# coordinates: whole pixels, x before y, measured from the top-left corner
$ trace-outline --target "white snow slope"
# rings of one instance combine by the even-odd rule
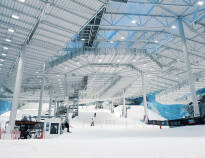
[[[162,129],[162,130],[154,128],[153,129],[149,128],[130,128],[126,129],[118,128],[120,129],[104,128],[95,127],[79,128],[72,128],[72,133],[68,134],[66,133],[63,135],[53,139],[41,140],[6,140],[0,141],[0,153],[2,158],[57,158],[55,157],[62,158],[132,158],[203,158],[205,157],[204,144],[205,146],[205,128],[201,126],[197,126],[193,127],[188,127],[169,129]]]
[[[115,114],[111,114],[105,111],[97,111],[96,126],[93,127],[89,126],[89,123],[94,111],[88,111],[83,112],[81,110],[79,118],[75,118],[72,122],[72,127],[71,129],[72,133],[65,133],[62,135],[51,139],[37,140],[0,140],[0,156],[3,158],[67,158],[76,158],[205,158],[205,152],[204,148],[205,142],[205,126],[194,126],[175,128],[164,128],[161,130],[157,126],[139,126],[135,124],[141,121],[136,121],[133,117],[140,117],[130,113],[127,120],[130,124],[133,123],[133,126],[124,126],[124,120],[116,115]],[[115,121],[116,126],[113,124],[108,125],[102,122],[108,119]]]

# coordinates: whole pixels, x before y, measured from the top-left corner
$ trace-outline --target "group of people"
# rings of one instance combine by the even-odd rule
[[[67,128],[67,132],[70,133],[70,122],[68,118],[66,118],[64,123],[62,124],[62,128],[64,131],[64,128]],[[91,119],[91,125],[90,123],[91,126],[95,126],[94,117],[96,117],[96,111]]]

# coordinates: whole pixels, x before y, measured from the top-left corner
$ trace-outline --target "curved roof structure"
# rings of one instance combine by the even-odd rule
[[[1,54],[0,59],[0,80],[2,97],[11,97],[15,81],[16,67],[20,55],[24,53],[24,66],[21,99],[25,99],[38,100],[42,78],[45,78],[45,95],[44,99],[47,100],[51,94],[55,97],[63,100],[68,97],[71,100],[76,98],[83,102],[98,100],[109,100],[113,98],[120,98],[125,90],[127,98],[138,97],[143,95],[142,84],[142,76],[144,77],[146,86],[147,93],[172,91],[188,85],[188,81],[186,53],[188,54],[190,61],[188,64],[191,68],[192,79],[197,89],[197,83],[204,84],[205,48],[205,2],[201,0],[109,0],[86,0],[82,1],[78,0],[31,0],[27,1],[19,0],[2,0],[0,3],[0,50]]]

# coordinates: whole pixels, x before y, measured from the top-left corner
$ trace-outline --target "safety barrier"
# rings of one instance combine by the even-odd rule
[[[205,124],[205,118],[196,117],[194,118],[185,118],[174,120],[166,120],[162,121],[158,120],[148,120],[148,124],[163,126],[176,127],[182,126],[195,125]]]
[[[40,136],[36,138],[39,139],[44,139],[44,131],[42,131]]]
[[[19,139],[20,137],[20,131],[18,129],[14,129],[11,133],[11,139]]]

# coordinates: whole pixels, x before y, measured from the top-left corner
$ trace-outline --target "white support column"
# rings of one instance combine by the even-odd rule
[[[41,120],[42,106],[42,102],[44,89],[45,79],[44,73],[45,71],[45,64],[43,67],[43,76],[41,82],[42,80],[41,84],[41,88],[40,95],[39,104],[38,113],[38,117],[37,121],[40,121]]]
[[[185,36],[184,31],[182,20],[181,18],[178,18],[178,23],[179,31],[183,45],[183,48],[185,59],[187,70],[187,75],[189,83],[190,90],[192,95],[192,99],[194,111],[194,116],[196,117],[200,116],[200,115],[197,99],[196,92],[194,84],[192,70],[190,62],[189,54],[188,50]]]
[[[109,101],[109,109],[112,114],[112,101]]]
[[[69,107],[67,105],[66,110],[66,118],[69,119]]]
[[[51,114],[51,110],[53,101],[54,90],[52,89],[51,91],[49,103],[49,108],[48,115],[50,118]]]
[[[51,116],[51,112],[52,102],[52,95],[50,95],[49,104],[48,116],[50,117]]]
[[[58,110],[56,110],[58,102],[56,98],[55,100],[54,107],[54,114],[53,114],[55,118],[56,115],[56,111]]]
[[[69,95],[68,92],[68,76],[69,75],[65,74],[64,81],[65,95],[65,99],[67,100]]]
[[[17,69],[17,71],[15,85],[13,97],[12,103],[12,107],[10,115],[9,123],[9,127],[8,132],[12,132],[13,128],[14,129],[16,117],[18,104],[19,96],[21,89],[22,78],[23,72],[23,70],[24,56],[22,53],[21,56],[19,58]]]
[[[57,114],[58,113],[60,104],[60,100],[59,102],[58,100],[56,108],[56,112]],[[56,117],[57,115],[55,113],[55,115]]]
[[[148,120],[148,116],[147,107],[147,101],[146,94],[147,96],[146,91],[146,86],[144,78],[144,73],[142,72],[141,74],[142,84],[143,96],[144,106],[145,120],[145,124]]]
[[[114,109],[113,100],[111,102],[111,113],[114,113]]]
[[[51,110],[52,102],[52,98],[50,95],[49,104],[48,116],[50,117],[51,115]]]
[[[77,100],[77,116],[79,116],[79,100]]]
[[[127,116],[126,112],[127,110],[126,111],[125,98],[125,88],[123,91],[123,113],[122,113],[124,118],[128,117]]]

